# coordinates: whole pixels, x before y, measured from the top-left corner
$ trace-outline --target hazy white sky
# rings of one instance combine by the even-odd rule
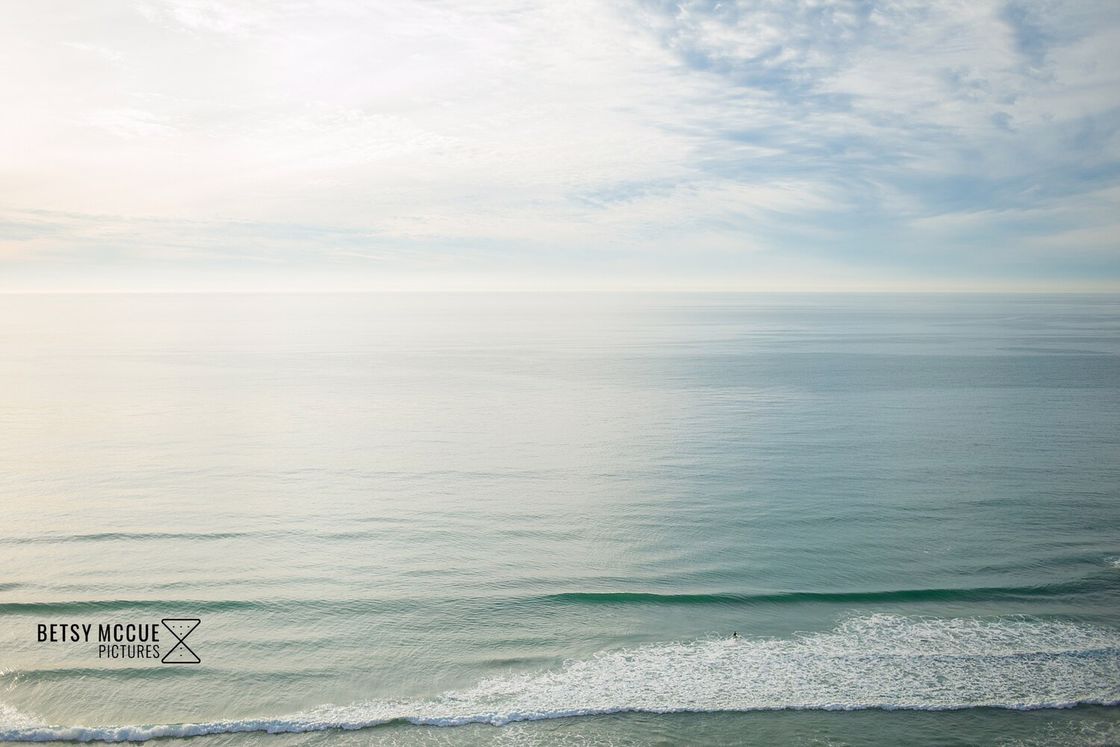
[[[985,0],[636,2],[484,0],[478,2],[321,0],[0,0],[0,290],[211,288],[1120,288],[1120,1],[990,2]]]

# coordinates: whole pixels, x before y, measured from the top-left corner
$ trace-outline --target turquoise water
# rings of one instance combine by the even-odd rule
[[[668,295],[352,295],[0,295],[0,740],[190,738],[190,744],[1120,744],[1120,299],[1112,296]],[[202,620],[187,641],[202,663],[170,666],[155,659],[102,659],[93,643],[37,641],[39,623],[157,623],[165,617]]]

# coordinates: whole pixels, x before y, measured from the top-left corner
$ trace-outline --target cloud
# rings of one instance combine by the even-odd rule
[[[12,104],[0,127],[0,235],[0,287],[38,282],[62,268],[103,267],[189,270],[199,276],[258,265],[339,270],[423,277],[433,269],[478,277],[564,273],[574,283],[633,277],[755,283],[766,277],[809,286],[836,275],[926,282],[1019,283],[1045,284],[1048,274],[1120,282],[1120,245],[1110,235],[1120,168],[1120,8],[1107,1],[1064,6],[1043,2],[802,0],[571,2],[353,2],[349,0],[121,0],[71,6],[65,15],[37,3],[18,7],[0,34],[0,63],[22,74],[0,79],[0,96]],[[1036,258],[1028,265],[1014,260],[1016,247]]]

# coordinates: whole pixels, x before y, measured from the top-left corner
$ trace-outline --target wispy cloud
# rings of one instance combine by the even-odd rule
[[[0,36],[0,64],[19,73],[0,79],[9,114],[0,123],[0,287],[110,280],[114,272],[154,283],[207,283],[207,277],[344,279],[351,284],[461,276],[477,283],[546,277],[573,284],[805,285],[1004,285],[1120,281],[1120,6],[1110,2],[909,2],[732,0],[539,3],[511,0],[358,3],[347,0],[122,0],[57,8],[31,3],[12,10]]]

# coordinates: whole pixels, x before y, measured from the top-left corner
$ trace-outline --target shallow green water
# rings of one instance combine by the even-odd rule
[[[193,737],[191,743],[564,744],[795,743],[799,744],[1104,743],[1119,742],[1120,593],[1120,299],[1103,296],[652,296],[95,295],[0,296],[0,734],[4,739]],[[158,623],[162,618],[199,618],[189,641],[201,664],[99,658],[97,643],[37,641],[38,624]],[[176,642],[164,629],[161,655]]]

